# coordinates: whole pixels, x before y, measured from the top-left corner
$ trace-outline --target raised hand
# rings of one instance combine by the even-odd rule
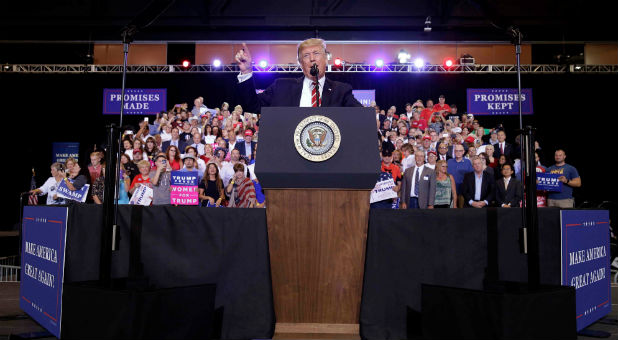
[[[238,63],[240,71],[244,74],[253,72],[252,71],[252,59],[251,54],[246,44],[242,43],[243,47],[240,51],[238,51],[235,57],[235,59]]]

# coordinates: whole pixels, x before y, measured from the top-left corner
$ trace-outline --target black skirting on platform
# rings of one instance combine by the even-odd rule
[[[166,288],[198,285],[210,283],[216,284],[215,309],[223,308],[221,338],[228,339],[269,338],[273,334],[275,321],[270,272],[265,209],[225,209],[190,207],[155,206],[142,208],[141,261],[143,265],[143,274],[154,288]],[[100,206],[90,205],[75,205],[70,208],[67,238],[65,276],[65,282],[89,281],[98,279],[102,210]],[[128,277],[130,255],[130,227],[133,206],[119,206],[119,250],[113,253],[112,264],[112,278]]]
[[[421,284],[427,284],[481,290],[485,282],[498,280],[511,281],[527,281],[527,257],[519,251],[519,229],[521,225],[521,209],[491,209],[449,209],[437,211],[425,210],[389,210],[371,209],[370,216],[360,321],[361,336],[366,339],[405,339],[419,334],[421,325]],[[560,209],[539,209],[539,224],[541,283],[560,285]],[[444,326],[448,325],[450,317],[458,317],[444,311]]]

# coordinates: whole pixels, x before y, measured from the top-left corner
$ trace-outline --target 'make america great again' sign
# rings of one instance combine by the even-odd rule
[[[166,89],[136,89],[125,89],[124,101],[124,114],[135,115],[153,115],[166,110]],[[121,102],[122,97],[121,93],[121,89],[104,89],[103,114],[120,114]]]
[[[514,88],[496,88],[474,89],[467,89],[467,113],[471,113],[477,115],[519,115],[518,93],[518,89]],[[522,115],[533,115],[532,94],[532,88],[522,89]]]

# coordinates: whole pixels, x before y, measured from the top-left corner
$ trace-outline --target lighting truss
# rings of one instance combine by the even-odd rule
[[[518,68],[514,65],[454,65],[448,68],[441,64],[435,65],[428,65],[418,68],[411,64],[386,64],[380,67],[372,64],[353,64],[347,63],[338,67],[328,65],[327,72],[338,73],[373,73],[377,72],[400,73],[465,73],[488,74],[516,73]],[[102,73],[122,73],[122,65],[72,65],[50,64],[44,65],[22,64],[6,64],[0,66],[0,72],[5,73],[55,74]],[[128,73],[236,73],[240,72],[237,64],[222,65],[218,67],[208,64],[195,65],[185,68],[180,65],[130,65],[126,68]],[[618,65],[521,65],[521,73],[559,74],[564,73],[618,73]],[[262,68],[257,65],[253,67],[254,72],[273,73],[298,73],[303,72],[299,64],[273,64]]]

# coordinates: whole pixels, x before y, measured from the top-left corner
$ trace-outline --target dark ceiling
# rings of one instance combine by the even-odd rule
[[[526,41],[618,41],[618,31],[614,26],[613,12],[606,8],[609,2],[596,0],[580,1],[550,1],[528,0],[515,1],[467,0],[413,0],[405,1],[337,0],[250,1],[246,0],[156,0],[152,1],[94,0],[23,0],[2,4],[0,12],[0,40],[18,41],[23,40],[102,41],[119,40],[122,28],[138,16],[138,26],[144,25],[164,8],[170,6],[152,25],[141,30],[135,40],[296,40],[315,35],[331,40],[372,40],[495,41],[510,40],[504,31],[510,24],[520,27]],[[432,16],[432,33],[423,33],[426,16]],[[150,4],[155,10],[147,10]]]

